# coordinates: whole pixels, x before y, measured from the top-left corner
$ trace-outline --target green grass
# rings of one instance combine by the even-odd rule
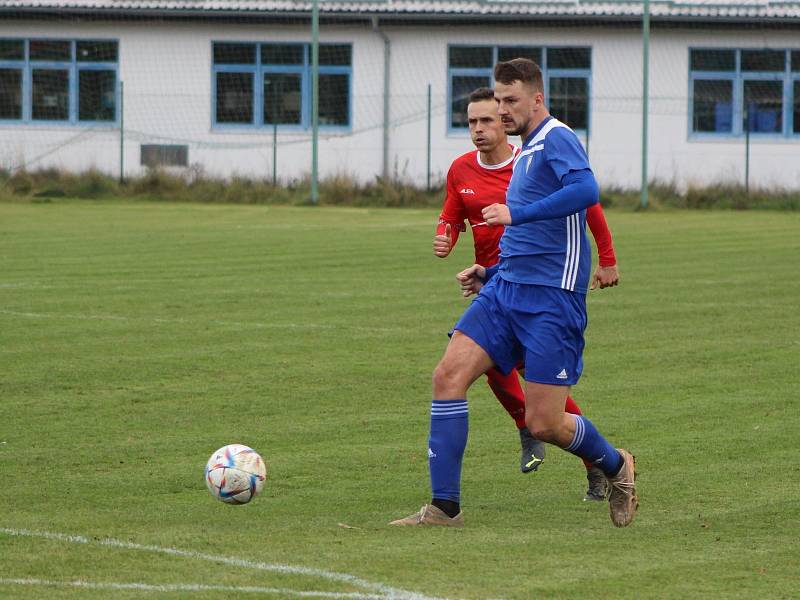
[[[463,531],[390,529],[385,522],[413,511],[428,499],[426,451],[430,374],[446,343],[445,333],[464,308],[452,275],[471,260],[467,242],[447,261],[433,259],[430,249],[435,211],[57,201],[48,204],[0,203],[0,528],[63,533],[334,571],[431,596],[454,598],[791,598],[800,590],[800,465],[797,459],[798,403],[800,214],[771,212],[706,212],[608,213],[623,274],[621,287],[590,293],[585,374],[573,395],[607,437],[638,455],[641,508],[629,529],[614,529],[604,506],[580,502],[586,482],[578,459],[552,448],[540,473],[526,477],[517,472],[517,433],[483,382],[470,395],[471,428],[462,489],[467,525]],[[310,590],[371,592],[356,585],[128,548],[11,535],[0,531],[0,579],[249,586]],[[213,449],[230,442],[245,442],[260,451],[271,466],[264,494],[248,506],[233,507],[214,501],[205,490],[201,470]],[[231,591],[169,592],[76,589],[0,583],[2,598],[229,598]]]

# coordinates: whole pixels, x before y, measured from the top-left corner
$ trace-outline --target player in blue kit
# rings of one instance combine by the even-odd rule
[[[482,210],[488,226],[506,226],[500,242],[500,263],[488,269],[476,264],[458,275],[465,294],[481,290],[458,322],[450,342],[433,375],[433,396],[428,454],[433,501],[410,516],[391,522],[395,525],[424,525],[463,526],[460,498],[461,465],[467,439],[468,419],[466,392],[474,381],[493,366],[506,374],[520,362],[524,362],[526,425],[536,438],[558,446],[598,466],[608,478],[611,521],[620,528],[631,523],[637,508],[634,457],[627,450],[614,448],[585,417],[564,412],[565,398],[582,372],[583,333],[587,323],[585,298],[588,288],[591,254],[585,231],[585,209],[598,201],[599,189],[579,140],[567,126],[552,117],[545,107],[541,69],[529,59],[516,59],[495,65],[495,96],[506,133],[523,137],[522,151],[517,156],[505,204],[493,204]]]

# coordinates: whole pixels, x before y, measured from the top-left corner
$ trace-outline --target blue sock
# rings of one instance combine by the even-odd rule
[[[450,501],[460,503],[460,483],[462,460],[467,441],[468,427],[468,412],[466,400],[452,400],[444,401],[432,400],[428,457],[433,499]]]
[[[576,431],[572,442],[565,450],[591,462],[609,476],[617,475],[622,464],[622,458],[619,452],[603,437],[589,420],[582,416],[572,415],[575,419]]]

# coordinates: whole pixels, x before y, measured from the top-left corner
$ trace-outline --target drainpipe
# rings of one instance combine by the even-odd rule
[[[378,17],[372,17],[372,24],[373,30],[383,39],[384,45],[384,79],[383,102],[383,154],[382,177],[386,182],[389,178],[389,134],[390,112],[390,69],[391,47],[390,39],[380,27]]]

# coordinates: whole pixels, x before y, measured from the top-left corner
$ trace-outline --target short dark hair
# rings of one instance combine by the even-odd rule
[[[494,79],[505,85],[510,85],[515,81],[520,81],[525,84],[532,86],[536,92],[544,92],[542,71],[538,64],[529,59],[523,58],[516,58],[509,61],[501,62],[497,63],[494,68]]]
[[[468,99],[468,103],[490,100],[494,100],[494,89],[486,87],[481,87],[472,91],[469,95]]]

